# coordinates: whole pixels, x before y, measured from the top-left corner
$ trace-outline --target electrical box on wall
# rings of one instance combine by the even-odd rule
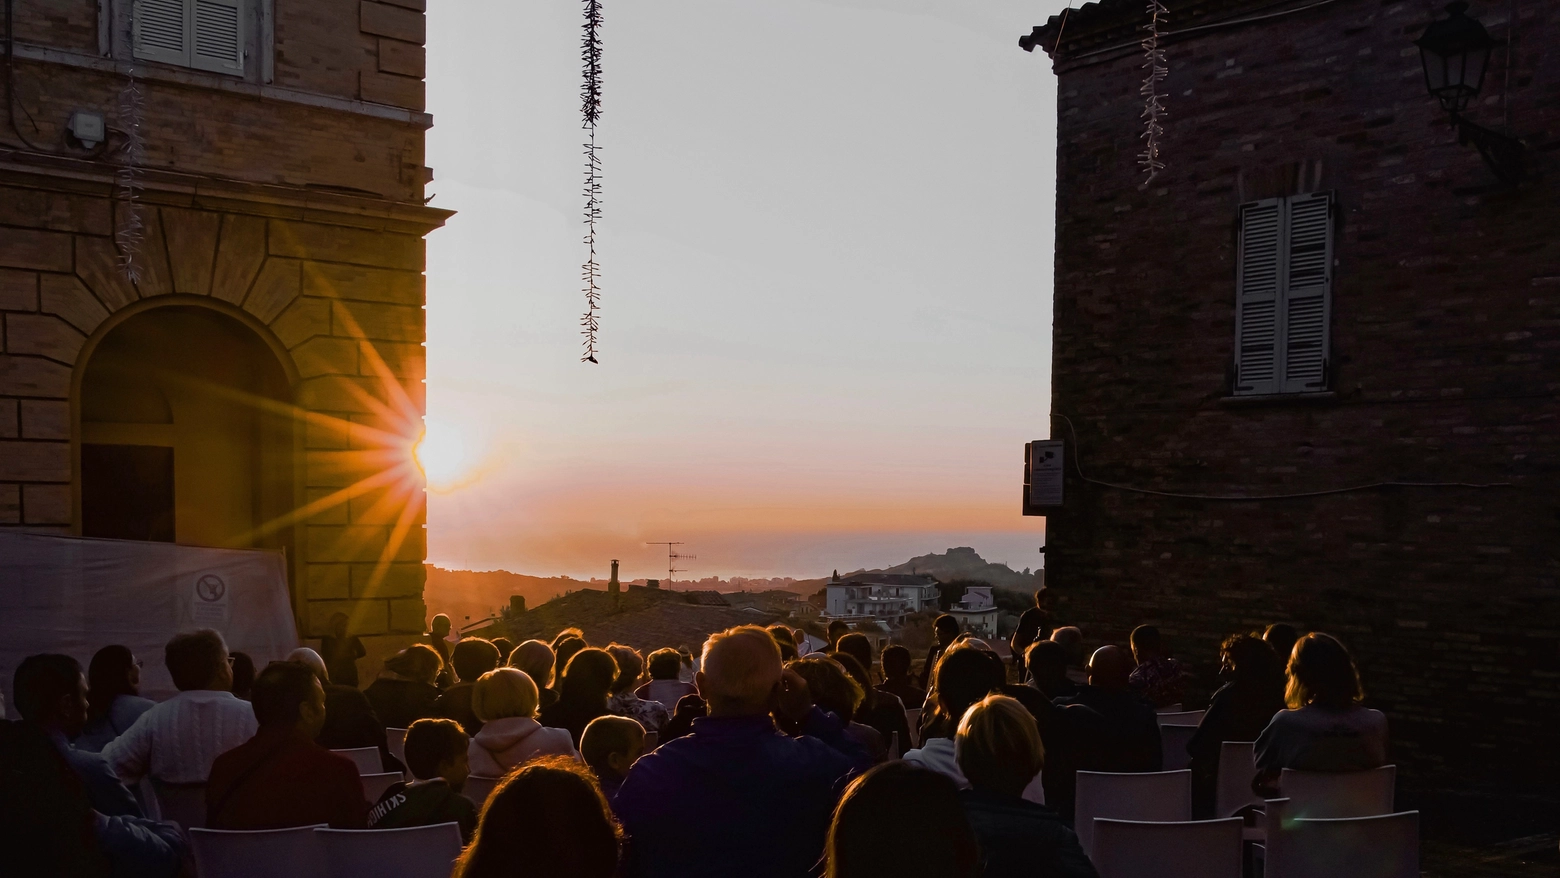
[[[1043,516],[1049,511],[1063,506],[1064,460],[1064,443],[1060,440],[1037,440],[1025,444],[1023,514]]]

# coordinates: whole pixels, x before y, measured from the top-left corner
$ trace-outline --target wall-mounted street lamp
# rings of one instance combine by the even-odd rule
[[[1525,147],[1517,138],[1474,124],[1463,117],[1463,112],[1482,89],[1492,49],[1500,43],[1489,36],[1482,24],[1465,14],[1469,4],[1458,0],[1447,5],[1448,18],[1430,23],[1415,44],[1419,48],[1428,92],[1440,101],[1458,131],[1460,144],[1472,143],[1498,178],[1510,185],[1517,185],[1523,179]]]

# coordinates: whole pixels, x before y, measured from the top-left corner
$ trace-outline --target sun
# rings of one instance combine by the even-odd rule
[[[479,468],[479,460],[471,438],[458,428],[447,423],[431,419],[425,419],[424,431],[412,448],[413,457],[424,476],[430,491],[441,492],[454,490],[474,479]]]

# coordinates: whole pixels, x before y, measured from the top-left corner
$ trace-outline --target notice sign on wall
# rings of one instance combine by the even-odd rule
[[[229,599],[227,583],[217,572],[205,572],[196,575],[194,579],[192,599],[190,603],[191,618],[195,625],[203,627],[220,628],[226,626],[229,620]]]
[[[1026,444],[1024,499],[1024,515],[1045,515],[1047,509],[1063,506],[1064,461],[1064,443],[1060,440],[1038,440]]]

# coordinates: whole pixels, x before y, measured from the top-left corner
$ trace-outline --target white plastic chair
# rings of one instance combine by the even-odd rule
[[[315,830],[326,824],[312,826],[260,831],[230,831],[195,828],[188,831],[199,878],[273,878],[277,876],[295,876],[299,878],[325,878],[323,848]]]
[[[1192,783],[1190,770],[1164,772],[1130,773],[1077,772],[1075,806],[1075,828],[1083,851],[1091,851],[1095,818],[1160,822],[1190,821],[1192,816]]]
[[[501,778],[470,775],[467,779],[463,787],[462,793],[480,809],[491,795]]]
[[[1159,728],[1162,747],[1162,769],[1166,771],[1180,770],[1189,768],[1190,762],[1187,746],[1198,727],[1194,725],[1166,724],[1162,723]]]
[[[1156,708],[1156,713],[1162,715],[1170,713],[1182,712],[1183,705],[1180,703],[1176,703],[1160,708]]]
[[[1284,817],[1270,822],[1265,851],[1264,878],[1338,878],[1342,876],[1369,876],[1373,878],[1419,878],[1419,812],[1412,811],[1366,817],[1317,819]],[[1269,800],[1269,818],[1276,811],[1282,814],[1287,800]]]
[[[1147,875],[1156,878],[1242,878],[1242,820],[1237,817],[1217,820],[1178,822],[1154,822],[1099,819],[1094,820],[1091,858],[1101,878],[1140,878]]]
[[[428,826],[375,830],[345,830],[315,829],[322,843],[326,865],[331,876],[375,878],[448,878],[463,846],[458,824],[452,822]]]
[[[175,823],[185,829],[204,827],[206,820],[206,785],[166,785],[153,781],[152,786],[154,793],[160,820]]]
[[[1282,797],[1289,800],[1288,813],[1291,818],[1348,818],[1374,816],[1393,813],[1396,765],[1386,765],[1374,769],[1352,772],[1317,772],[1282,769],[1279,785]]]
[[[1160,725],[1186,725],[1197,726],[1201,721],[1207,710],[1184,711],[1178,709],[1174,711],[1157,710],[1157,718]],[[1179,708],[1179,704],[1173,706]]]
[[[391,786],[405,781],[401,772],[384,772],[382,773],[363,774],[359,776],[363,787],[365,799],[371,806],[377,802]]]
[[[906,744],[905,750],[914,749],[920,746],[918,738],[920,721],[922,717],[923,708],[907,709],[906,712],[910,739]]]
[[[405,739],[408,729],[400,728],[386,728],[387,748],[391,755],[405,766]]]
[[[332,752],[350,759],[357,765],[360,775],[375,774],[383,772],[384,768],[380,752],[377,747],[361,747],[363,748],[333,749]]]
[[[644,733],[643,753],[653,752],[659,744],[659,732],[654,730],[649,730]]]
[[[1262,805],[1263,799],[1252,791],[1251,785],[1256,773],[1254,762],[1254,742],[1222,742],[1216,780],[1215,812],[1218,817],[1229,817],[1248,805]]]

